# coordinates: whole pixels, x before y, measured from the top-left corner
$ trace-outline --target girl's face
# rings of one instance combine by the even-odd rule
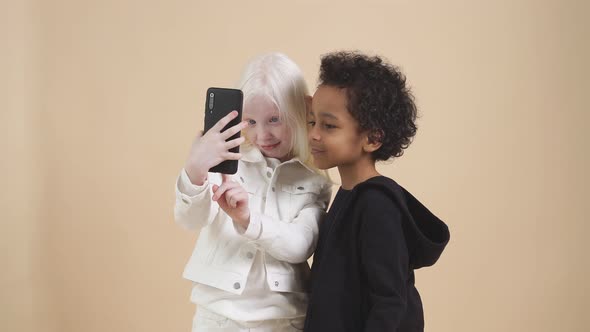
[[[244,130],[244,135],[248,141],[255,145],[260,150],[264,156],[278,159],[282,162],[290,159],[290,155],[292,143],[292,134],[291,130],[280,116],[278,109],[269,99],[263,96],[254,96],[248,100],[244,106],[242,118],[249,123],[248,127]]]

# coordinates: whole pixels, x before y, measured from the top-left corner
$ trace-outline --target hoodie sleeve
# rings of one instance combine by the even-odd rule
[[[385,195],[382,191],[373,189],[363,193],[358,201],[361,213],[360,242],[361,268],[368,284],[368,312],[364,331],[397,331],[407,306],[407,288],[406,279],[409,273],[409,257],[402,227],[402,213],[392,199]]]

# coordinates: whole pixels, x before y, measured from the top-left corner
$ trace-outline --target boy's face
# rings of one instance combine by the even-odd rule
[[[338,166],[350,166],[355,164],[364,155],[363,150],[363,146],[366,141],[366,135],[359,132],[357,123],[347,109],[347,101],[346,90],[331,86],[325,85],[320,85],[313,97],[311,110],[308,115],[308,138],[312,153],[315,166],[321,169],[327,169]]]

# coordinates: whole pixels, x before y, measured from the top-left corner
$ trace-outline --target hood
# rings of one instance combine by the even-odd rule
[[[438,260],[449,240],[450,236],[448,226],[431,212],[410,193],[391,179],[383,176],[379,176],[370,179],[356,186],[353,190],[357,194],[368,188],[378,189],[383,191],[387,195],[399,206],[404,216],[402,223],[408,249],[410,261],[410,266],[414,269],[432,265]]]

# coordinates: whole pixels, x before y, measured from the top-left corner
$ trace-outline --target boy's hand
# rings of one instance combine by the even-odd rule
[[[248,203],[248,194],[242,186],[238,183],[233,181],[229,175],[223,174],[222,175],[223,180],[221,186],[213,185],[212,189],[214,194],[212,200],[218,202],[219,206],[238,224],[245,229],[247,229],[249,224],[250,214]]]
[[[221,132],[226,125],[238,115],[238,111],[233,111],[221,119],[205,134],[199,133],[193,142],[185,165],[185,169],[192,183],[196,185],[202,185],[207,177],[208,170],[213,167],[226,160],[237,160],[241,158],[241,154],[229,152],[228,150],[238,146],[243,143],[246,138],[242,137],[226,142],[227,139],[247,127],[248,122],[244,121]]]

